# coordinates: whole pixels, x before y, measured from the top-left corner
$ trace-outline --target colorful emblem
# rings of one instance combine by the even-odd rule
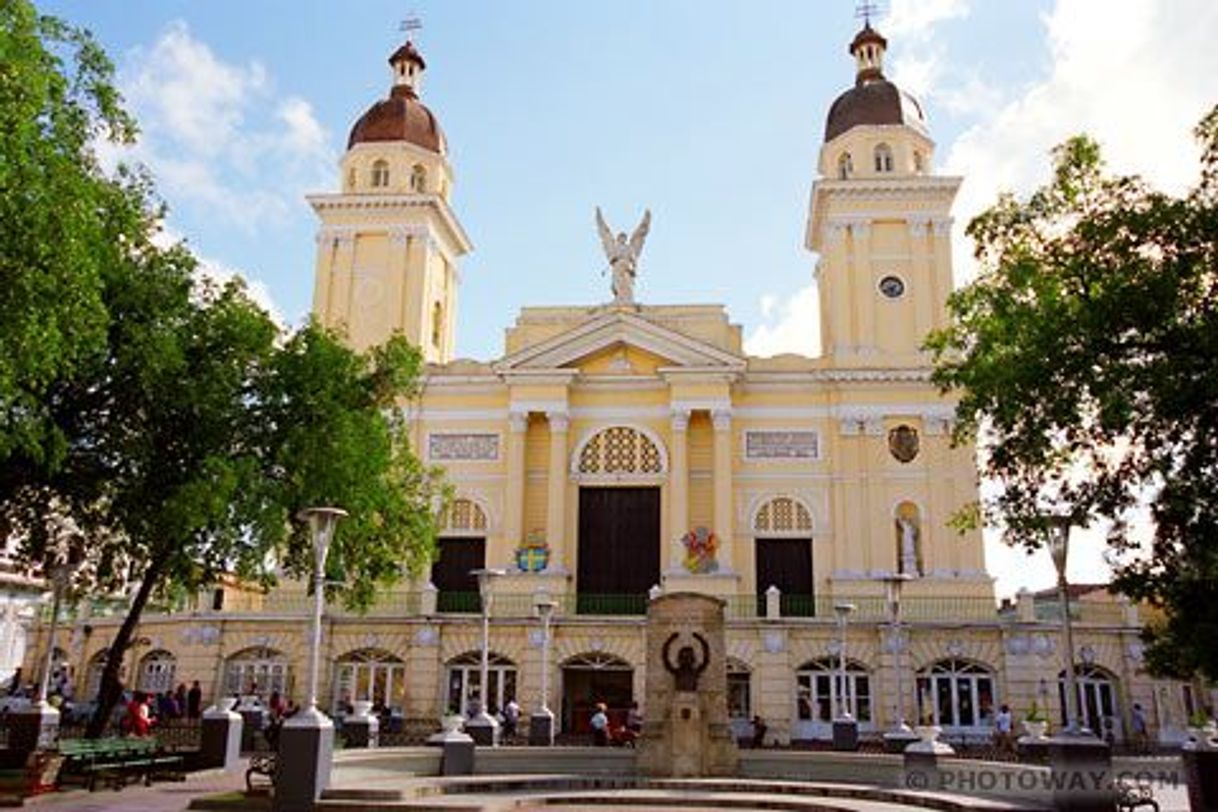
[[[524,542],[516,551],[516,563],[519,571],[535,573],[544,571],[547,567],[550,555],[550,550],[544,536],[541,531],[533,531],[527,537]]]
[[[696,574],[705,574],[717,571],[719,566],[716,558],[719,542],[717,536],[706,527],[698,527],[684,535],[681,540],[686,552],[684,563],[685,568],[690,572]]]

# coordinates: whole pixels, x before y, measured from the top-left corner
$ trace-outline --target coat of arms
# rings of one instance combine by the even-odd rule
[[[918,432],[913,427],[906,425],[900,425],[890,430],[888,434],[889,450],[893,457],[902,463],[907,463],[915,459],[919,451],[919,439]]]
[[[719,541],[716,535],[706,527],[698,527],[684,535],[681,540],[686,552],[684,563],[685,568],[690,572],[696,574],[704,574],[717,571],[719,566],[716,558]]]
[[[542,572],[547,568],[550,555],[550,550],[544,536],[541,531],[532,531],[527,537],[523,543],[516,551],[516,564],[520,571],[533,573]]]

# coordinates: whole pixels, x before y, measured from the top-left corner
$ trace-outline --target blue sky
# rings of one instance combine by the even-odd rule
[[[122,88],[146,135],[128,158],[148,164],[170,206],[169,229],[187,240],[216,273],[242,273],[286,322],[299,323],[311,304],[315,220],[302,194],[337,188],[337,162],[353,120],[389,89],[387,55],[402,41],[397,22],[410,13],[425,21],[418,42],[429,64],[422,97],[444,126],[457,179],[454,206],[476,249],[463,261],[458,323],[458,354],[486,359],[502,353],[502,332],[523,304],[596,304],[610,297],[592,217],[597,204],[616,228],[631,228],[647,206],[654,214],[636,293],[643,302],[722,302],[743,327],[751,352],[817,352],[813,257],[802,249],[803,224],[827,107],[854,79],[846,45],[859,25],[849,0],[601,2],[316,2],[140,0],[54,0],[39,7],[92,29],[116,60]],[[1218,5],[1210,0],[892,0],[875,23],[890,40],[887,74],[923,98],[937,145],[937,170],[967,177],[956,210],[957,280],[972,273],[960,227],[1002,189],[1026,189],[1045,176],[1049,146],[1082,129],[1098,136],[1118,170],[1143,172],[1167,188],[1182,189],[1196,169],[1189,131],[1214,99]],[[1013,574],[1018,555],[993,548],[989,559],[1003,586],[1044,586],[1044,566],[1033,576]],[[1080,578],[1101,572],[1097,554],[1079,559]]]

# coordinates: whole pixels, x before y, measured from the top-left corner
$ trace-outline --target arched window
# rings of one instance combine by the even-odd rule
[[[880,144],[875,149],[874,155],[875,169],[876,173],[888,173],[893,171],[894,163],[892,149],[886,144]]]
[[[750,720],[752,716],[750,683],[751,677],[751,672],[747,664],[736,658],[730,656],[727,660],[727,696],[729,715],[730,719]]]
[[[447,663],[447,712],[458,712],[468,716],[476,712],[481,693],[479,689],[481,660],[479,652],[473,651],[455,657]],[[488,711],[493,714],[502,708],[507,699],[516,696],[516,686],[517,670],[515,664],[504,656],[492,652],[489,656],[488,679]]]
[[[377,160],[372,164],[371,175],[371,185],[376,188],[388,187],[389,183],[389,166],[386,160]]]
[[[158,694],[164,692],[172,691],[174,684],[174,679],[176,668],[176,659],[173,654],[165,650],[154,650],[145,655],[140,662],[136,686],[138,690],[151,694]]]
[[[101,649],[89,659],[86,670],[85,694],[84,699],[88,701],[94,700],[98,697],[103,673],[109,649]],[[124,676],[120,673],[120,679]]]
[[[410,187],[411,191],[421,193],[425,191],[426,187],[426,170],[420,163],[413,166],[410,178]]]
[[[443,328],[444,324],[443,309],[441,303],[437,301],[433,305],[432,314],[431,337],[432,343],[436,348],[440,348],[443,336]]]
[[[357,174],[356,169],[353,167],[348,170],[347,179],[347,186],[348,190],[352,190],[355,188],[357,181]]]
[[[796,719],[805,722],[830,722],[841,714],[840,698],[845,697],[847,709],[859,723],[869,723],[872,717],[869,674],[863,663],[847,658],[844,691],[842,686],[839,661],[837,657],[825,657],[805,663],[796,672]]]
[[[920,174],[924,172],[926,168],[925,163],[925,158],[920,150],[915,150],[913,154],[915,172]]]
[[[1075,682],[1081,714],[1080,725],[1104,738],[1110,732],[1115,739],[1120,737],[1120,712],[1115,677],[1107,670],[1091,664],[1075,664]],[[1067,723],[1067,713],[1065,671],[1061,670],[1058,675],[1059,706],[1061,710],[1061,722],[1064,727]]]
[[[440,524],[441,532],[450,534],[463,535],[472,533],[485,534],[488,525],[486,513],[476,502],[467,498],[455,498],[441,518]]]
[[[780,496],[767,501],[759,507],[754,516],[753,525],[754,535],[768,537],[782,537],[786,536],[807,537],[812,531],[812,518],[808,509],[802,502],[790,497]]]
[[[850,153],[846,152],[841,154],[838,159],[837,165],[838,179],[848,179],[853,173],[853,168],[852,159]]]
[[[238,651],[228,658],[225,669],[224,692],[227,696],[256,695],[265,702],[274,691],[287,696],[291,689],[291,669],[283,652],[264,647],[256,647]]]
[[[625,426],[615,426],[601,430],[588,438],[575,454],[575,473],[586,476],[627,479],[633,476],[649,479],[665,471],[665,462],[661,450],[654,439],[636,428]]]
[[[994,678],[991,670],[980,664],[958,659],[940,660],[920,672],[917,681],[919,717],[923,722],[953,729],[974,728],[992,725],[994,714]]]
[[[331,712],[345,712],[347,705],[354,702],[371,702],[374,711],[378,712],[382,709],[401,712],[404,706],[406,677],[404,661],[384,649],[368,648],[349,652],[338,658],[335,664]]]

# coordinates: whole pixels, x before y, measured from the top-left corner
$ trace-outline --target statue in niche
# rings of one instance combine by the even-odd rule
[[[614,298],[613,305],[634,304],[633,289],[638,259],[649,230],[651,216],[649,210],[645,211],[644,216],[632,235],[628,239],[625,232],[620,232],[614,237],[598,206],[596,212],[597,227],[612,275],[611,286]]]
[[[899,572],[913,576],[920,575],[919,557],[919,538],[920,534],[917,519],[912,517],[899,514],[895,521],[898,541],[898,550]]]
[[[679,692],[696,692],[698,680],[709,664],[710,654],[707,639],[697,632],[693,633],[693,637],[699,643],[702,650],[701,663],[697,661],[693,646],[685,645],[678,649],[676,663],[672,662],[670,654],[672,645],[678,638],[678,633],[673,632],[662,647],[662,660],[666,668],[674,677],[675,690]]]

